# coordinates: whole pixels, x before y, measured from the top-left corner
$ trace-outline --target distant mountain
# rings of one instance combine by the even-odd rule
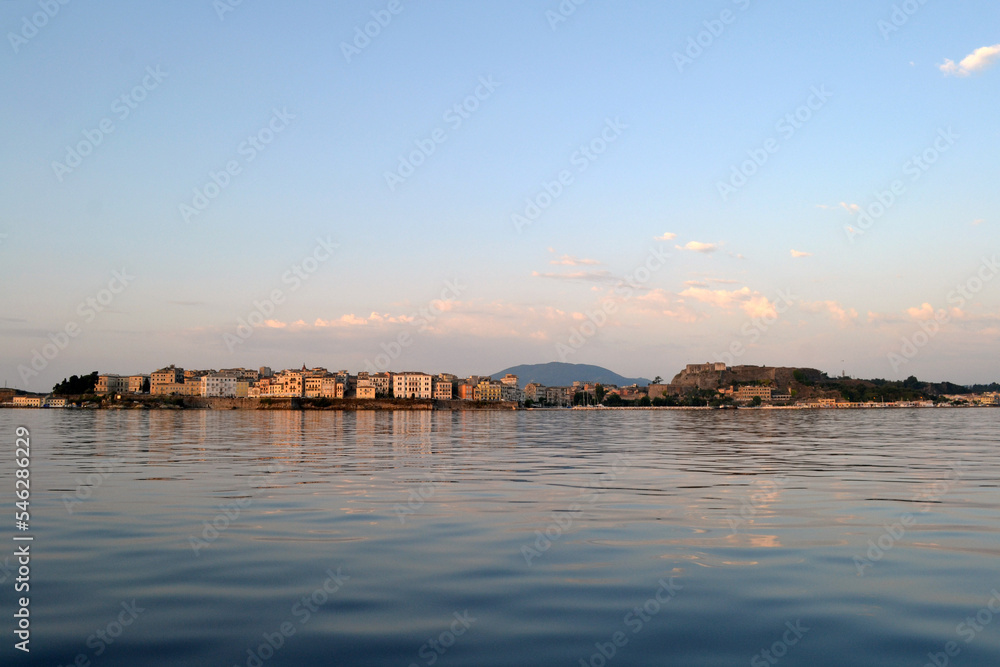
[[[518,376],[521,388],[529,383],[536,382],[546,386],[571,386],[574,381],[587,382],[593,382],[623,386],[635,384],[648,385],[650,381],[644,378],[627,378],[605,368],[593,365],[554,362],[543,364],[535,364],[521,365],[505,369],[492,375],[492,379],[500,379],[507,374],[513,374]]]

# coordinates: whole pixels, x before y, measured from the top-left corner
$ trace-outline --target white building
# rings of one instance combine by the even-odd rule
[[[431,375],[425,373],[413,372],[406,372],[394,375],[393,380],[393,395],[397,398],[414,398],[429,399],[433,397],[433,379]]]
[[[215,397],[234,398],[247,396],[248,381],[237,373],[225,371],[211,374],[200,377],[201,387],[201,396],[208,397]]]

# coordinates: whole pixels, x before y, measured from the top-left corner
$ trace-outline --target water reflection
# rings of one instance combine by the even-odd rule
[[[995,446],[999,411],[922,410],[886,412],[586,412],[0,411],[0,428],[12,433],[14,421],[30,426],[36,446],[33,476],[40,553],[32,593],[40,611],[38,661],[65,665],[81,652],[97,662],[86,640],[123,603],[135,599],[148,610],[99,657],[101,664],[246,664],[247,652],[290,617],[290,610],[341,567],[349,579],[302,623],[265,664],[429,664],[421,649],[466,610],[476,619],[445,653],[436,653],[439,664],[578,664],[630,626],[622,621],[670,576],[684,588],[615,650],[614,665],[745,665],[799,619],[812,629],[781,658],[784,665],[920,665],[955,636],[955,626],[986,603],[1000,553],[1000,475]],[[962,665],[995,664],[1000,654],[1000,632],[991,625],[962,647]],[[854,558],[865,557],[873,542],[883,553],[859,574]],[[901,532],[893,527],[908,512],[917,518]],[[63,498],[88,489],[69,512]],[[10,469],[0,469],[0,485],[11,484]],[[524,558],[525,545],[539,556]]]

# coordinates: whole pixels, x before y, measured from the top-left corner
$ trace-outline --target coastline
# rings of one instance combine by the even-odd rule
[[[82,406],[72,405],[64,407],[32,407],[7,404],[0,405],[0,409],[49,410],[255,410],[278,411],[506,411],[516,410],[552,412],[580,411],[589,412],[625,411],[686,411],[823,410],[887,410],[948,408],[955,409],[996,408],[1000,406],[992,405],[956,405],[940,404],[933,406],[911,405],[862,405],[842,404],[833,406],[809,404],[797,405],[763,405],[755,407],[673,406],[590,406],[558,407],[527,407],[511,402],[479,402],[460,400],[410,399],[327,399],[305,398],[226,398],[185,396],[164,398],[141,398],[117,401],[107,404],[89,402]]]

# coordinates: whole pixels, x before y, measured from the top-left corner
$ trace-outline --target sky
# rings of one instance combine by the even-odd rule
[[[489,374],[516,364],[558,361],[598,364],[628,376],[670,378],[689,362],[813,367],[854,377],[988,382],[1000,380],[999,190],[996,158],[1000,149],[1000,6],[994,0],[813,3],[747,0],[700,2],[461,1],[268,2],[260,0],[104,2],[0,1],[0,80],[5,93],[0,118],[0,382],[38,392],[75,373],[146,373],[169,364],[196,369],[267,366]]]

